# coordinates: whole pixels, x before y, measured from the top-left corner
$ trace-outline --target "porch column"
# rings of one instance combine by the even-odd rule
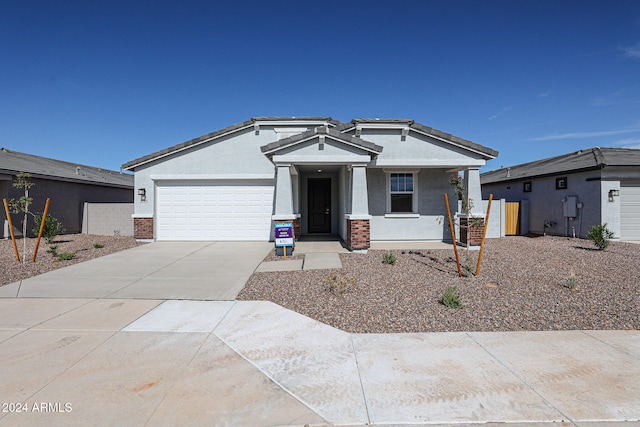
[[[292,182],[290,168],[290,164],[278,164],[277,167],[276,188],[275,209],[275,216],[279,217],[286,216],[290,217],[290,219],[294,218],[292,188]],[[289,218],[277,218],[280,219],[289,219]]]
[[[346,215],[347,225],[347,246],[353,251],[366,252],[370,246],[370,222],[371,216],[369,215],[366,170],[366,165],[357,164],[352,166],[351,195],[351,213]]]
[[[300,238],[300,220],[299,215],[294,213],[293,182],[291,172],[291,164],[278,163],[277,167],[275,203],[275,213],[272,217],[273,223],[289,222],[293,222],[294,236],[296,240]],[[296,185],[297,183],[297,175],[296,177]]]
[[[482,197],[479,172],[479,168],[469,168],[464,171],[464,185],[468,193],[468,197],[472,203],[473,206],[470,213],[474,215],[480,215],[484,214],[482,203]]]

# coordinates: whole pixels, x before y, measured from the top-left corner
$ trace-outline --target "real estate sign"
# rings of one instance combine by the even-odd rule
[[[276,247],[294,246],[293,231],[293,222],[287,222],[285,223],[279,223],[275,224],[275,243]]]

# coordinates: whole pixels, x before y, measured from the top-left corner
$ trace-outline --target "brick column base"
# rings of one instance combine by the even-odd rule
[[[465,218],[460,218],[460,242],[466,244],[470,246],[477,246],[481,245],[482,238],[484,226],[485,218],[475,218],[471,219]],[[469,242],[466,240],[469,239]]]
[[[367,250],[370,246],[370,220],[353,220],[347,219],[347,245],[350,250]]]
[[[299,217],[293,220],[293,226],[294,236],[296,241],[300,239],[301,235],[301,222]]]
[[[134,218],[134,237],[137,239],[153,239],[154,237],[153,231],[154,227],[154,222],[153,218]]]

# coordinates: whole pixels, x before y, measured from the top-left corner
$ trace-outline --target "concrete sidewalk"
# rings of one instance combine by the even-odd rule
[[[245,426],[312,425],[419,425],[501,423],[523,425],[632,426],[640,423],[640,331],[586,331],[487,333],[357,334],[345,333],[269,302],[241,301],[176,301],[113,299],[0,298],[0,393],[3,402],[27,403],[25,412],[0,412],[0,425],[222,425]]]

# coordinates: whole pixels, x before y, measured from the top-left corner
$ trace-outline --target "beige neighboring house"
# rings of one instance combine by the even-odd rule
[[[12,183],[16,175],[21,172],[29,173],[34,185],[29,191],[33,201],[30,212],[43,212],[47,197],[51,199],[49,213],[63,224],[68,234],[82,232],[84,203],[133,203],[133,176],[129,174],[47,158],[0,148],[0,199],[19,199],[23,194],[22,190],[13,187]],[[7,221],[4,206],[0,211],[0,239],[9,237]],[[21,234],[22,214],[11,214],[15,232]],[[34,224],[30,217],[28,228],[30,234]]]

